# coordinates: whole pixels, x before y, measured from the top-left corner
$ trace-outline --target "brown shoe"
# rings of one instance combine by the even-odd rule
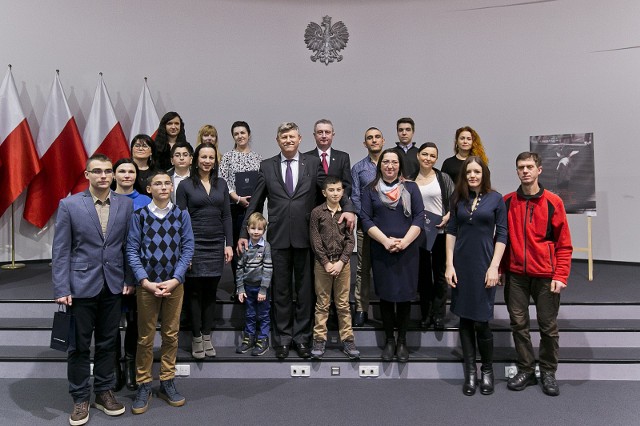
[[[110,390],[97,394],[96,395],[94,405],[92,406],[102,411],[106,414],[110,416],[118,416],[124,413],[125,409],[124,405],[118,402],[115,397],[112,391]]]
[[[72,426],[76,426],[83,425],[88,422],[89,418],[89,401],[85,401],[83,402],[75,403],[73,411],[69,418],[69,424]]]

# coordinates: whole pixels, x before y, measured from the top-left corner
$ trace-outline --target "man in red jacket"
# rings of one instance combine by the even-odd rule
[[[522,152],[516,159],[517,173],[521,183],[517,191],[507,194],[504,198],[508,211],[508,226],[509,238],[506,252],[502,260],[502,270],[506,272],[505,300],[509,311],[511,327],[518,358],[518,373],[508,381],[507,386],[510,390],[518,391],[537,383],[535,372],[535,359],[530,334],[529,301],[531,297],[535,303],[541,339],[539,357],[543,393],[552,396],[559,396],[559,387],[555,378],[558,361],[559,336],[557,322],[561,291],[566,287],[571,265],[572,247],[570,232],[563,203],[560,197],[544,189],[537,180],[542,170],[540,156],[535,152]]]

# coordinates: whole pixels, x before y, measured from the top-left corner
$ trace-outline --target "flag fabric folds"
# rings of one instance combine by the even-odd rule
[[[96,89],[93,102],[82,138],[85,150],[89,157],[94,154],[99,153],[103,154],[110,158],[113,163],[122,158],[130,157],[128,143],[122,128],[117,119],[103,78],[100,75],[100,79]],[[71,192],[74,193],[79,192],[88,188],[88,180],[82,175]]]
[[[130,141],[138,134],[145,134],[150,136],[155,139],[155,134],[159,125],[160,121],[159,117],[145,78],[137,107],[132,124],[129,140]]]
[[[14,202],[40,170],[40,165],[38,156],[29,126],[21,105],[17,89],[10,68],[0,86],[0,182],[2,182],[2,189],[0,193],[0,217],[13,202]]]
[[[69,109],[59,77],[56,73],[52,87],[42,120],[36,142],[36,147],[41,163],[41,170],[29,185],[23,218],[39,228],[43,228],[56,210],[60,200],[67,196],[74,186],[84,174],[85,164],[87,157],[75,120]]]

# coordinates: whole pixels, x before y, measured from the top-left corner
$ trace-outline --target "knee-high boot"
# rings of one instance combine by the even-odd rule
[[[463,393],[468,396],[475,395],[477,384],[476,357],[475,333],[473,327],[464,327],[461,320],[460,331],[460,337],[463,353],[464,370],[465,380],[463,387]]]
[[[493,335],[491,338],[485,339],[478,338],[477,342],[478,344],[478,349],[480,353],[482,365],[481,366],[481,371],[480,392],[484,395],[491,395],[494,391],[494,373],[492,364],[493,360]]]

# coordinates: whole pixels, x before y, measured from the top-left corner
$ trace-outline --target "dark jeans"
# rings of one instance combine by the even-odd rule
[[[272,333],[274,346],[290,345],[292,342],[308,344],[311,338],[314,301],[314,292],[311,279],[310,264],[310,248],[295,248],[291,247],[287,249],[272,249],[273,276],[272,281],[272,316],[273,322]]]
[[[517,274],[508,273],[505,289],[505,300],[510,316],[510,321],[515,345],[518,356],[518,370],[527,373],[532,373],[535,368],[535,356],[530,334],[529,301],[533,299],[536,309],[541,338],[539,354],[541,371],[556,372],[558,362],[559,338],[557,319],[560,303],[560,293],[551,293],[550,286],[551,278],[535,278]]]
[[[246,307],[245,318],[246,316],[244,333],[248,336],[255,336],[259,339],[264,339],[269,337],[270,327],[270,301],[268,296],[264,301],[260,302],[257,300],[260,288],[260,286],[253,286],[245,285],[246,298],[245,305]],[[255,334],[258,327],[260,333]]]
[[[446,307],[447,285],[445,278],[446,261],[445,238],[445,234],[438,234],[431,251],[420,248],[419,274],[418,289],[420,297],[420,306],[422,318],[424,321],[430,317],[444,317],[446,313]]]
[[[116,350],[116,336],[119,332],[119,324],[121,313],[121,294],[112,294],[106,285],[97,296],[89,298],[74,298],[70,310],[75,316],[76,336],[76,349],[68,353],[68,369],[69,391],[75,403],[84,402],[90,399],[90,350],[92,334],[95,340],[94,367],[93,369],[94,381],[93,389],[96,394],[112,389],[115,383],[114,368],[114,361]]]
[[[221,276],[216,277],[188,277],[185,287],[186,297],[189,303],[189,309],[192,331],[192,336],[197,337],[204,335],[209,335],[213,327],[217,289]]]

